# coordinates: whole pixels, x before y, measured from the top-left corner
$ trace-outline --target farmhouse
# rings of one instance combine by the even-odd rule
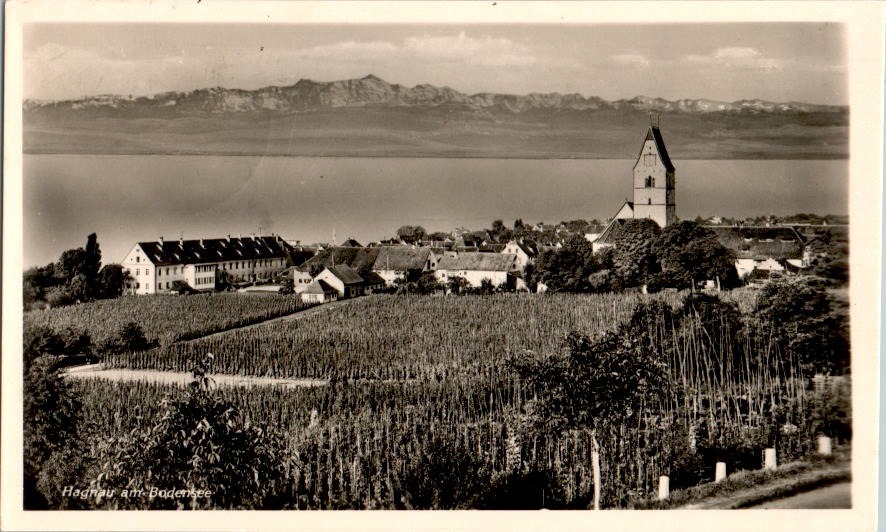
[[[441,252],[428,247],[416,248],[404,246],[387,246],[378,248],[372,271],[382,278],[386,284],[391,285],[399,278],[405,277],[409,271],[417,271],[421,272],[436,269]]]
[[[463,277],[471,287],[480,287],[483,279],[489,279],[494,286],[503,286],[513,281],[512,274],[519,269],[517,265],[517,258],[516,254],[468,252],[446,255],[439,260],[435,276],[438,280],[445,283],[452,277]]]
[[[251,281],[270,278],[286,269],[290,246],[279,236],[256,236],[231,238],[229,234],[226,238],[166,241],[162,237],[156,242],[137,242],[121,263],[124,269],[131,277],[126,289],[129,294],[152,294],[172,290],[178,281],[198,290],[206,291],[215,289],[217,276],[224,271],[232,280]]]
[[[366,294],[371,293],[375,290],[384,286],[384,280],[377,275],[371,272],[366,273],[362,275],[352,268],[346,265],[340,265],[326,268],[314,278],[314,283],[318,283],[322,282],[331,287],[338,293],[337,299],[345,299],[360,296]]]
[[[801,269],[808,266],[808,259],[804,252],[805,242],[798,232],[791,226],[773,227],[718,226],[706,226],[707,229],[715,233],[720,243],[734,252],[736,256],[736,269],[740,277],[745,277],[756,271],[767,273]]]
[[[528,265],[533,263],[537,257],[539,252],[537,245],[534,241],[521,239],[519,240],[512,240],[508,242],[500,252],[506,254],[512,254],[516,255],[516,264],[518,269],[522,271]]]
[[[301,298],[304,303],[324,303],[337,300],[339,295],[338,291],[326,282],[321,280],[317,280],[312,282],[303,289],[301,293]]]

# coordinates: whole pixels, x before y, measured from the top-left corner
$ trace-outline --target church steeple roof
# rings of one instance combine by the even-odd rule
[[[655,140],[657,150],[662,161],[668,172],[674,172],[675,168],[672,163],[666,148],[659,128],[655,126],[650,126],[644,141]],[[641,147],[641,156],[642,154],[642,145]]]

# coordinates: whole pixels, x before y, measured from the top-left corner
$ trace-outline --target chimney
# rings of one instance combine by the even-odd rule
[[[180,236],[179,242],[179,246],[183,251],[183,236]]]
[[[199,244],[201,248],[205,248],[204,242],[202,238],[202,236],[199,241]]]
[[[163,236],[160,236],[158,241],[160,246],[162,247],[164,243],[164,239]]]
[[[241,239],[242,241],[242,233],[238,233],[238,239]]]
[[[255,233],[253,233],[251,234],[251,238],[254,242],[256,240],[256,236]]]
[[[227,236],[227,241],[230,242],[231,240],[231,235],[229,234],[225,235]]]

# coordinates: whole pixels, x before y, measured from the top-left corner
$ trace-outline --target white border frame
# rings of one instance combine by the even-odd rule
[[[63,529],[68,530],[155,530],[312,529],[335,530],[374,529],[543,530],[634,530],[641,527],[682,530],[752,530],[801,529],[805,531],[874,530],[876,517],[878,453],[882,197],[884,10],[883,3],[859,2],[497,2],[236,2],[215,1],[103,2],[34,0],[6,3],[3,214],[2,429],[0,464],[0,528],[7,530]],[[22,81],[23,25],[32,22],[117,22],[336,23],[417,23],[575,24],[608,23],[828,21],[847,24],[850,95],[850,285],[854,419],[852,510],[691,511],[515,512],[440,511],[428,512],[391,511],[219,512],[22,512],[21,507],[22,440],[21,377],[22,289]]]

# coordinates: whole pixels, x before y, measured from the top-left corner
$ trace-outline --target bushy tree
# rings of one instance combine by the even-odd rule
[[[616,239],[613,260],[616,273],[624,286],[628,287],[642,285],[653,275],[660,271],[660,266],[654,248],[656,242],[661,234],[661,230],[656,222],[650,219],[631,219],[625,221],[620,234]]]
[[[83,454],[76,449],[82,406],[81,398],[59,372],[58,358],[44,354],[27,365],[24,380],[23,409],[24,487],[24,505],[25,509],[68,508],[78,508],[77,499],[64,499],[60,497],[62,486],[75,484],[83,469]],[[65,463],[64,469],[58,466]]]
[[[773,339],[786,357],[795,361],[803,374],[829,373],[848,370],[849,354],[847,324],[843,323],[832,311],[832,301],[823,282],[813,277],[798,276],[772,280],[765,284],[758,295],[755,315],[772,331]]]
[[[572,236],[561,249],[543,252],[536,262],[532,281],[536,283],[543,283],[553,292],[583,292],[594,291],[589,279],[592,274],[599,270],[601,265],[594,255],[593,247],[587,240],[580,236]]]
[[[737,286],[738,280],[735,264],[735,255],[733,251],[721,245],[715,233],[693,221],[680,221],[666,227],[654,242],[653,251],[660,263],[662,281],[675,288],[687,288],[693,286],[696,281],[715,280],[719,279],[721,286],[730,287]]]
[[[415,242],[421,240],[426,237],[427,233],[424,227],[418,225],[414,226],[410,225],[405,225],[398,228],[397,233],[398,237],[407,242]]]
[[[646,399],[659,393],[666,387],[666,344],[661,338],[670,333],[673,318],[670,307],[662,303],[640,304],[630,321],[622,325],[614,332],[606,332],[593,339],[576,332],[570,332],[564,339],[562,352],[539,358],[530,354],[510,360],[509,365],[535,394],[526,411],[529,430],[538,431],[544,434],[561,433],[572,430],[591,431],[595,453],[599,453],[598,434],[616,429],[622,424],[632,422]],[[599,467],[595,466],[595,486],[599,489]],[[595,495],[595,507],[599,505],[599,496]]]
[[[452,276],[447,279],[446,286],[451,293],[456,294],[460,294],[464,292],[469,286],[468,280],[463,277],[459,276]]]
[[[165,401],[162,415],[149,428],[137,428],[124,437],[109,441],[99,452],[98,472],[90,486],[98,488],[142,487],[146,492],[143,497],[116,498],[104,504],[109,508],[171,509],[278,509],[283,505],[277,494],[284,492],[288,460],[283,439],[278,433],[251,425],[234,405],[213,392],[211,379],[206,376],[212,360],[208,359],[194,370],[194,379],[186,393],[170,395]],[[200,489],[211,490],[210,497],[151,498],[147,495],[152,487],[159,490]]]
[[[120,264],[106,264],[101,270],[98,277],[95,298],[108,299],[119,297],[123,294],[127,282],[131,277]]]
[[[145,335],[141,327],[136,322],[127,322],[122,325],[115,335],[109,338],[102,344],[101,349],[107,354],[118,354],[128,352],[135,352],[150,349],[156,345],[156,341],[149,340]]]

